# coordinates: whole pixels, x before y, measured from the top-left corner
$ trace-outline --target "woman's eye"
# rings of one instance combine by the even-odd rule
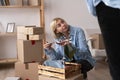
[[[64,22],[65,21],[61,21],[62,25]]]
[[[62,24],[58,24],[59,28],[61,25]]]
[[[62,24],[57,24],[57,27],[60,27],[61,25]]]

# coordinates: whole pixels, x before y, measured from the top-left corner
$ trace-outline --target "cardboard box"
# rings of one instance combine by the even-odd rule
[[[90,35],[90,36],[92,39],[92,48],[95,49],[105,49],[103,38],[101,34],[97,33],[95,34]]]
[[[23,34],[17,34],[17,40],[29,40],[29,35]]]
[[[15,65],[15,76],[19,76],[22,80],[39,80],[38,69],[38,67],[39,63],[27,63],[27,64],[19,62],[16,62]]]
[[[27,34],[28,30],[27,32],[28,29],[27,28],[33,27],[31,28],[36,27],[35,25],[31,25],[29,26],[17,26],[17,34]]]
[[[29,34],[27,35],[33,34],[31,35],[39,34],[37,35],[42,34],[44,33],[44,28],[40,27],[30,26],[18,26],[17,29],[17,34]]]
[[[30,34],[35,34],[33,35],[38,34],[43,34],[44,32],[44,28],[40,27],[27,27],[27,32],[25,33]]]
[[[29,35],[29,40],[43,40],[44,39],[44,35],[42,34],[38,35]]]
[[[55,77],[61,75],[59,74],[54,75],[56,76],[41,75],[40,72],[41,68],[43,69],[44,68],[44,69],[49,71],[51,69],[54,71],[56,71],[60,73],[65,73],[65,69],[56,68],[52,67],[46,67],[48,66],[44,67],[41,67],[41,65],[40,63],[26,63],[16,62],[15,65],[15,76],[19,76],[22,80],[83,80],[83,74],[78,73],[76,74],[75,74],[71,72],[69,73],[73,76],[66,75],[69,76],[67,79],[60,78],[56,77],[58,78]],[[75,64],[75,66],[79,66],[77,65]],[[75,70],[77,71],[79,70],[76,70],[77,68]],[[73,65],[72,63],[71,65]]]
[[[44,38],[44,34],[34,35],[21,34],[17,34],[17,40],[43,40]]]
[[[35,41],[27,40],[18,40],[17,43],[18,56],[18,60],[20,60],[22,62],[41,62],[42,60],[43,49],[43,45],[42,40]]]

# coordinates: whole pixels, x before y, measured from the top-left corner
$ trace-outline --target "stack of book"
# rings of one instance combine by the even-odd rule
[[[1,6],[10,6],[14,5],[18,6],[22,6],[22,0],[0,0]]]
[[[40,0],[0,0],[0,6],[39,6],[40,4]]]

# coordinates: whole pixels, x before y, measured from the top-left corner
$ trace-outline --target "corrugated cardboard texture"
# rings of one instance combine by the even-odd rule
[[[101,34],[96,34],[98,33],[94,34],[90,35],[90,36],[92,39],[92,48],[95,49],[105,49],[103,38]]]
[[[27,40],[19,40],[17,41],[17,45],[18,59],[22,62],[41,62],[42,61],[42,57],[43,49],[42,40],[35,41]]]
[[[15,65],[15,76],[19,76],[22,80],[39,80],[38,73],[38,65],[40,64],[36,63],[29,63],[25,64],[20,62],[16,62]]]

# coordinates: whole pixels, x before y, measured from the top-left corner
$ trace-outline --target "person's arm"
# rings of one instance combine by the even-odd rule
[[[54,49],[55,48],[50,48],[52,49],[44,49],[46,55],[48,59],[53,59],[51,60],[56,59],[57,59],[56,52]]]
[[[44,46],[44,52],[46,55],[48,59],[53,59],[51,60],[56,59],[56,50],[55,52],[54,48],[50,47],[52,46],[52,43],[50,43],[46,42],[43,46]]]
[[[86,40],[85,34],[83,30],[84,29],[77,29],[76,33],[76,37],[75,44],[77,50],[77,54],[80,56],[81,55],[82,56],[86,56],[86,53],[88,57],[88,55],[91,56],[91,54]]]
[[[61,59],[62,56],[61,55],[62,51],[61,53],[62,49],[61,51],[61,46],[58,45],[54,43],[54,48],[50,46],[52,46],[52,44],[47,44],[49,43],[45,44],[44,43],[44,48],[45,54],[46,54],[48,58],[54,60],[52,59],[57,60]]]
[[[75,42],[75,46],[77,50],[75,55],[75,59],[79,61],[79,60],[83,59],[89,61],[91,64],[92,65],[94,66],[95,64],[95,60],[93,59],[90,51],[87,43],[84,31],[81,29],[77,29],[75,37],[76,37]]]
[[[96,16],[96,10],[94,5],[93,0],[86,0],[87,7],[89,12],[94,16]]]

